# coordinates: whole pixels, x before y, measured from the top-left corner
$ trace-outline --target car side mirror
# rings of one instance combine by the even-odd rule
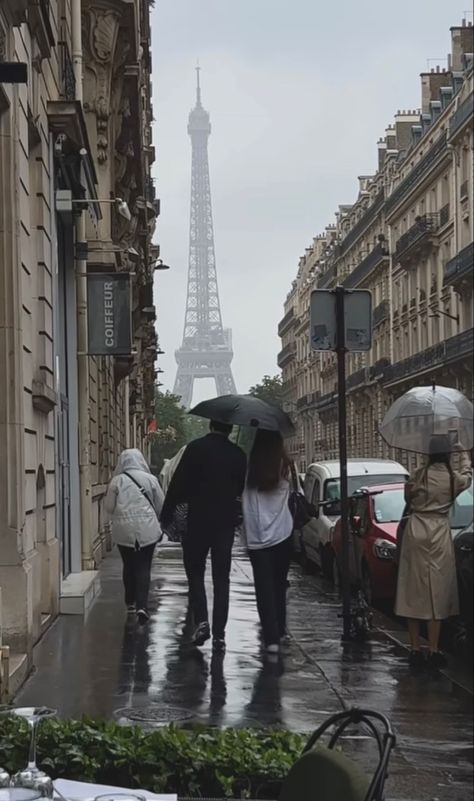
[[[361,536],[362,530],[362,520],[360,516],[357,515],[352,517],[352,528],[355,535],[360,536]]]

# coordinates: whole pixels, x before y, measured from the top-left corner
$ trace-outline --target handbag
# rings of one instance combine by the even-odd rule
[[[297,476],[294,463],[292,461],[291,466],[292,489],[290,492],[288,504],[293,519],[294,529],[299,530],[309,523],[311,519],[317,517],[317,511],[314,505],[307,500],[304,494],[299,491]]]
[[[180,504],[174,509],[171,521],[166,525],[163,526],[163,533],[167,536],[169,541],[175,543],[180,543],[187,530],[187,515],[188,509],[187,504]]]

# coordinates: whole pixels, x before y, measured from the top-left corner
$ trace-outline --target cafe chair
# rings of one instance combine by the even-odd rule
[[[391,725],[387,718],[378,712],[362,709],[352,709],[333,716],[320,726],[310,738],[302,755],[294,765],[283,785],[279,801],[383,801],[389,760],[396,741]],[[369,730],[377,743],[378,761],[372,778],[351,758],[335,747],[343,734],[350,725],[357,725]],[[326,747],[320,743],[320,738],[334,728]]]

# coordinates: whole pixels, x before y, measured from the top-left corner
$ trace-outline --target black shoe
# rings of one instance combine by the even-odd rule
[[[409,662],[410,668],[414,671],[421,671],[425,666],[425,660],[424,655],[421,651],[411,650],[409,658]]]
[[[428,658],[428,665],[431,670],[438,670],[447,667],[447,660],[445,656],[442,652],[437,651],[430,654]]]
[[[213,640],[213,652],[219,654],[224,654],[226,650],[226,643],[224,638],[218,637],[214,637]]]
[[[205,644],[205,642],[209,640],[211,635],[209,623],[205,622],[201,622],[197,627],[193,635],[192,640],[193,645],[199,647]]]
[[[141,625],[145,625],[150,620],[150,616],[147,610],[142,608],[137,610],[137,619],[139,624]]]

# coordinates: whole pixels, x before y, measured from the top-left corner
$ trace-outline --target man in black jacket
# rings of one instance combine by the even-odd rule
[[[209,435],[193,441],[187,446],[169,486],[160,520],[165,526],[169,524],[178,504],[188,504],[187,530],[182,542],[184,563],[188,580],[190,603],[196,626],[192,642],[198,646],[203,645],[210,637],[207,601],[204,581],[207,557],[211,553],[214,599],[212,632],[215,650],[225,650],[225,628],[228,620],[230,574],[233,542],[238,516],[238,501],[244,489],[246,476],[246,456],[238,446],[228,440],[233,426],[211,421]]]

